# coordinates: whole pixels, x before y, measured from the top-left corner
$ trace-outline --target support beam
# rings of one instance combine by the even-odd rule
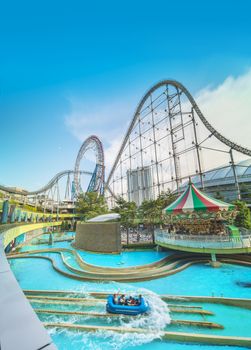
[[[237,193],[237,199],[240,200],[241,200],[241,196],[240,191],[238,179],[236,171],[236,167],[234,161],[232,147],[229,152],[230,154],[230,163],[232,167],[235,183],[235,185]]]
[[[216,255],[215,253],[211,253],[211,260],[210,262],[211,266],[216,268],[221,266],[221,262],[217,261]]]

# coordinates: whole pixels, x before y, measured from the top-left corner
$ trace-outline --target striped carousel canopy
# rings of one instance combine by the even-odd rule
[[[165,214],[176,214],[194,212],[202,211],[207,212],[213,212],[225,210],[226,211],[234,209],[234,205],[226,203],[222,201],[213,198],[202,192],[195,187],[193,183],[190,182],[184,193],[179,196],[173,203],[164,209]]]

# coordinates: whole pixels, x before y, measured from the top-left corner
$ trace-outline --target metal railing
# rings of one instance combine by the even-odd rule
[[[202,248],[223,249],[227,249],[242,248],[251,247],[251,235],[248,230],[247,233],[243,234],[239,237],[231,237],[225,234],[221,235],[202,235],[198,234],[194,235],[180,234],[169,233],[168,231],[156,229],[155,232],[155,242],[161,245],[161,243],[171,245],[184,247],[197,248]]]

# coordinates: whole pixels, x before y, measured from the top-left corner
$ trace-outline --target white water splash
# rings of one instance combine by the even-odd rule
[[[156,339],[160,339],[166,326],[171,322],[168,306],[158,295],[146,289],[141,288],[137,290],[134,286],[126,285],[122,292],[127,295],[131,295],[133,296],[141,294],[147,299],[151,310],[146,314],[144,314],[133,317],[125,318],[122,314],[115,327],[136,328],[144,329],[147,332],[141,333],[134,333],[128,332],[120,333],[112,331],[105,331],[101,330],[97,332],[93,333],[64,330],[61,332],[71,338],[72,345],[74,345],[72,348],[79,350],[89,349],[98,350],[108,349],[113,350],[122,350],[131,347],[136,347],[151,342]],[[86,297],[92,299],[93,297],[83,288],[80,292],[84,292]],[[69,318],[72,323],[78,323],[78,318],[73,316]],[[108,325],[112,325],[115,319],[111,318],[107,318],[106,321]],[[51,335],[55,336],[54,331],[50,330]],[[93,308],[97,309],[97,303]]]
[[[150,312],[146,314],[140,315],[133,317],[128,323],[121,321],[121,326],[129,328],[142,328],[150,330],[159,331],[163,330],[171,321],[167,304],[156,294],[150,291],[145,289],[141,289],[140,292],[145,297],[149,304],[150,308]]]
[[[137,346],[151,342],[156,339],[160,339],[166,326],[170,324],[171,320],[168,307],[166,303],[156,294],[146,289],[138,289],[136,294],[142,294],[147,300],[149,304],[150,308],[150,312],[146,314],[135,316],[137,317],[131,317],[127,320],[121,316],[120,321],[120,326],[128,329],[133,328],[139,328],[147,331],[143,333],[131,333],[127,332],[123,333],[110,332],[99,332],[103,340],[107,339],[106,340],[106,347],[110,349],[117,350],[124,349],[128,347]],[[129,294],[135,295],[135,290]]]

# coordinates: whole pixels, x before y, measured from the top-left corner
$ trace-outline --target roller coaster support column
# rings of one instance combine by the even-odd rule
[[[139,133],[140,151],[140,156],[141,172],[140,178],[141,176],[141,183],[140,187],[144,188],[145,186],[144,175],[143,168],[144,170],[143,154],[142,137],[141,126],[140,113],[138,116],[139,121],[138,123],[139,129]],[[129,149],[130,154],[129,152],[130,162],[131,162],[131,153]],[[151,99],[151,110],[152,108],[152,97]],[[140,191],[138,191],[138,194],[140,198]],[[129,201],[131,197],[131,194],[129,194]],[[151,112],[152,114],[152,121],[153,119],[153,112]],[[159,190],[159,182],[158,184],[158,192]],[[144,198],[141,199],[144,200]],[[156,163],[157,165],[157,160]],[[157,174],[158,177],[158,172]],[[131,163],[129,164],[131,165]],[[156,170],[158,171],[158,169]],[[154,125],[154,122],[153,123]],[[131,170],[131,167],[130,168]]]
[[[237,190],[237,196],[238,200],[241,200],[240,190],[237,176],[236,171],[235,165],[234,161],[232,147],[229,152],[230,154],[230,163],[232,167],[233,171],[234,178],[235,182],[236,192]]]
[[[201,164],[199,149],[199,145],[197,136],[196,123],[194,116],[194,109],[192,106],[192,118],[194,133],[195,140],[194,142],[196,149],[198,163],[200,179],[201,181],[201,185],[202,189],[204,189],[204,185],[202,169]]]
[[[3,203],[2,213],[1,222],[2,224],[6,224],[8,220],[9,206],[9,201],[7,200],[6,199]]]
[[[215,253],[211,253],[211,259],[210,263],[212,267],[220,267],[221,265],[222,264],[218,261],[217,260],[216,255]]]
[[[171,104],[172,100],[172,97],[169,96],[169,89],[168,84],[166,84],[167,102],[168,111],[169,121],[169,125],[171,137],[172,150],[172,154],[174,165],[175,175],[175,179],[177,188],[177,192],[179,195],[180,191],[180,173],[179,169],[178,158],[176,154],[176,150],[174,137],[174,133],[172,121],[173,116],[172,113],[172,108]],[[177,88],[177,95],[179,95],[179,92]],[[180,103],[179,101],[179,105],[180,107]]]
[[[10,211],[10,223],[14,223],[15,221],[15,205],[12,205]]]
[[[150,101],[152,121],[153,139],[154,146],[155,160],[156,171],[157,179],[157,185],[158,195],[160,195],[160,188],[159,171],[159,166],[158,168],[159,162],[158,164],[157,149],[156,132],[155,128],[154,111],[153,107],[152,94],[150,96]],[[142,148],[141,151],[142,153]],[[143,167],[142,170],[143,172]]]
[[[21,210],[19,209],[17,210],[17,214],[16,218],[17,222],[21,222]]]

